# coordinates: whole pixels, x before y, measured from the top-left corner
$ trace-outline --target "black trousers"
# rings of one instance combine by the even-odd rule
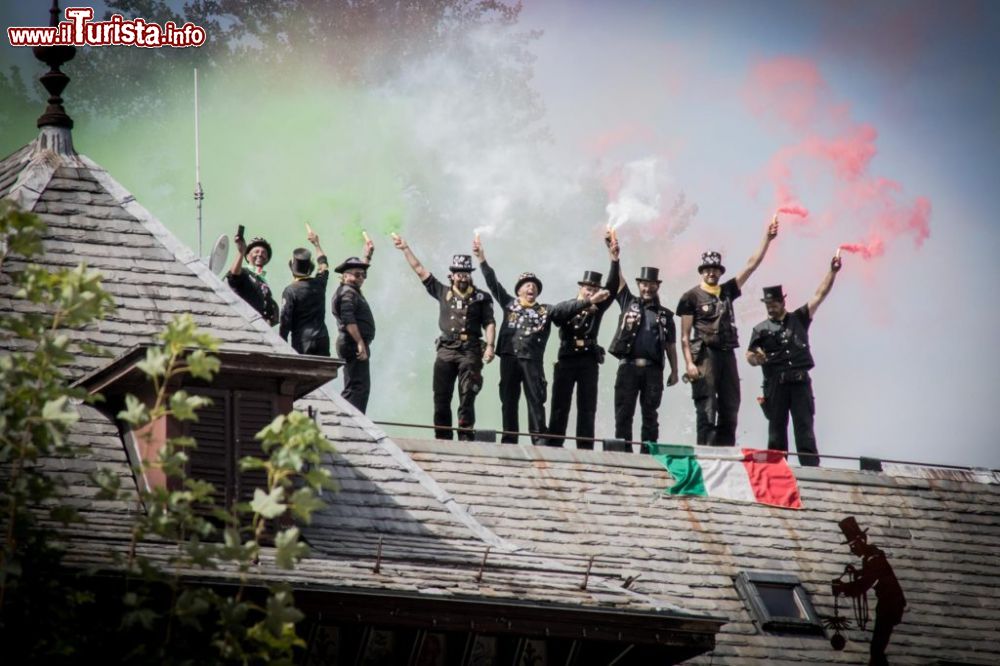
[[[883,608],[881,603],[876,606],[875,619],[870,647],[869,666],[887,666],[889,663],[886,656],[886,650],[895,626],[901,622],[904,609],[888,606]]]
[[[292,346],[298,353],[307,355],[330,356],[330,340],[327,333],[319,336],[304,338],[298,341],[292,339]]]
[[[540,435],[545,433],[545,406],[547,385],[542,360],[520,359],[506,354],[500,358],[500,378],[499,389],[501,401],[503,430],[509,432],[519,431],[519,403],[523,386],[528,410],[529,432],[537,434],[532,437],[532,444],[544,444],[545,440]],[[503,435],[501,439],[502,443],[517,443],[518,439],[517,435]]]
[[[475,424],[475,398],[482,386],[482,372],[483,364],[481,353],[476,349],[461,350],[441,347],[438,351],[433,370],[433,378],[434,426],[452,426],[451,404],[456,382],[458,383],[459,401],[457,412],[459,427],[472,428]],[[435,438],[451,440],[454,433],[449,427],[435,429]],[[458,439],[472,441],[473,433],[458,431]]]
[[[776,379],[770,379],[764,384],[765,410],[769,423],[769,437],[768,448],[788,452],[788,421],[791,414],[797,452],[801,454],[813,454],[799,456],[799,464],[803,466],[818,466],[820,461],[814,431],[814,397],[810,380],[807,375],[805,381],[793,383],[781,383]]]
[[[740,400],[740,387],[735,350],[721,350],[704,347],[697,365],[702,377],[692,383],[692,395],[696,409],[697,445],[734,446]]]
[[[548,432],[553,435],[565,435],[567,428],[574,387],[576,387],[577,401],[576,437],[594,438],[598,390],[599,364],[595,355],[588,355],[563,357],[554,365],[551,412]],[[593,441],[577,439],[577,449],[593,449]],[[554,446],[563,446],[564,439],[559,438],[551,438],[550,443]]]
[[[663,368],[655,364],[638,367],[631,363],[624,362],[619,365],[615,385],[615,438],[625,440],[632,440],[632,427],[637,398],[641,408],[641,442],[657,442],[659,433],[658,418],[658,409],[661,403],[664,387]]]
[[[337,351],[339,356],[346,361],[343,369],[344,383],[344,388],[341,395],[351,404],[364,414],[366,411],[371,388],[370,369],[370,364],[369,360],[360,361],[357,357],[357,345],[350,336],[339,336],[337,343]]]

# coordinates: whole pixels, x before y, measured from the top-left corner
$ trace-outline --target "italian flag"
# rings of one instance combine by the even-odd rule
[[[695,447],[649,443],[650,453],[674,476],[675,482],[666,492],[676,495],[705,496],[760,503],[785,508],[802,508],[796,479],[782,452],[770,450],[701,447],[697,453]]]

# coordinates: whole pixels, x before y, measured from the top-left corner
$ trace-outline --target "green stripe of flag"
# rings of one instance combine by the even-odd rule
[[[667,468],[667,469],[676,482],[668,489],[669,494],[682,495],[707,496],[707,492],[705,487],[701,468],[695,456],[693,447],[680,445],[648,443],[651,455]]]

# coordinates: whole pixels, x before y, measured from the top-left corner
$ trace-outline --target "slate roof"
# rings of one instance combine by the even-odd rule
[[[834,652],[824,636],[776,636],[758,631],[735,589],[732,578],[742,570],[767,570],[796,574],[822,615],[833,612],[828,582],[856,560],[843,544],[836,521],[853,514],[890,558],[910,604],[888,650],[893,663],[935,663],[943,658],[965,663],[1000,662],[1000,478],[996,472],[887,468],[885,473],[797,468],[804,509],[797,511],[722,500],[663,496],[670,477],[653,459],[625,454],[500,445],[392,439],[342,399],[330,385],[299,401],[299,408],[313,407],[323,431],[338,448],[328,463],[342,487],[305,533],[314,552],[295,572],[280,572],[265,557],[259,573],[270,579],[287,578],[301,590],[348,589],[452,598],[524,601],[661,614],[665,618],[725,619],[714,653],[694,659],[695,663],[752,664],[766,658],[782,663],[864,663],[871,633],[849,632],[846,651]],[[0,162],[0,194],[39,214],[50,225],[41,264],[70,267],[81,261],[101,270],[119,310],[82,334],[115,356],[157,334],[176,313],[189,312],[231,350],[292,353],[282,340],[100,166],[73,151],[68,131],[46,127],[35,141]],[[75,533],[73,556],[80,563],[107,563],[107,552],[128,542],[123,518],[135,505],[97,501],[85,475],[98,464],[132,480],[117,428],[94,409],[83,407],[72,438],[89,449],[87,458],[54,462],[71,481],[71,493],[90,523]],[[76,378],[105,364],[109,358],[85,357],[72,370]],[[0,283],[0,307],[13,308],[9,286]],[[382,558],[375,572],[380,539]]]

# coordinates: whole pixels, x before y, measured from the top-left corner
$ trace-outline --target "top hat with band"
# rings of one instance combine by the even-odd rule
[[[579,286],[583,286],[600,287],[603,276],[601,272],[589,271],[584,271],[583,278],[578,283]]]
[[[724,265],[722,263],[722,258],[720,252],[711,251],[703,252],[701,263],[698,268],[699,273],[709,268],[718,268],[723,275],[726,270]]]
[[[655,267],[650,267],[641,267],[640,274],[636,279],[638,281],[643,281],[660,283],[662,282],[659,278],[659,269]]]
[[[852,543],[858,540],[867,540],[867,536],[868,528],[862,530],[858,524],[855,517],[851,516],[839,521],[838,524],[846,539],[843,543],[848,544]]]
[[[293,252],[293,256],[289,263],[289,267],[294,277],[307,277],[311,274],[315,267],[313,262],[311,253],[308,249],[302,248],[296,248]]]
[[[760,302],[768,303],[766,302],[784,301],[787,295],[783,291],[781,285],[772,286],[763,288],[763,297]]]
[[[457,254],[452,257],[451,265],[448,269],[452,272],[466,272],[470,273],[475,270],[472,263],[472,259],[471,255]]]

